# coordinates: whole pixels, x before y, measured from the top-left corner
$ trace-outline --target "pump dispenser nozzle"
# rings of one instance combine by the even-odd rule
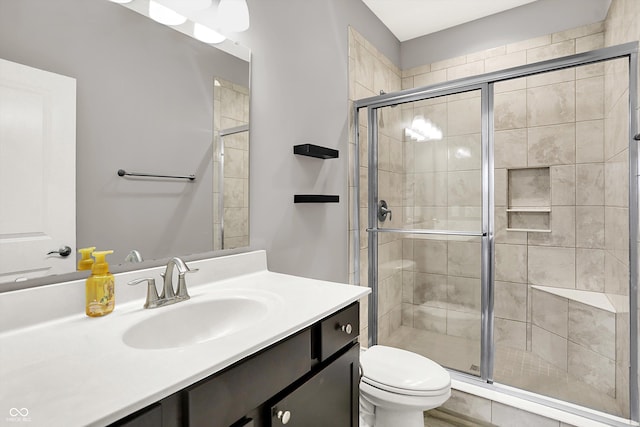
[[[86,248],[82,248],[77,251],[81,254],[81,258],[78,262],[77,269],[78,271],[85,270],[89,270],[92,268],[94,261],[91,257],[91,255],[97,247],[88,247]]]

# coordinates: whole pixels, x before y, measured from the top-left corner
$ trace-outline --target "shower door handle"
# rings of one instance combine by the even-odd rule
[[[378,210],[378,218],[380,222],[384,222],[386,219],[388,214],[390,222],[392,219],[392,210],[388,209],[388,205],[386,201],[382,199],[379,203]]]

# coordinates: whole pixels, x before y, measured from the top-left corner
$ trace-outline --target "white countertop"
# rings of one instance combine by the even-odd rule
[[[32,426],[65,426],[106,425],[176,392],[306,327],[368,294],[370,289],[268,272],[266,268],[266,254],[261,251],[188,263],[201,271],[188,276],[190,300],[158,309],[142,309],[147,286],[129,287],[125,282],[138,277],[155,277],[160,287],[159,268],[116,275],[116,308],[112,314],[99,318],[90,318],[84,315],[84,282],[78,281],[0,294],[0,425],[15,425],[20,421]],[[179,348],[159,349],[137,349],[127,346],[122,339],[123,332],[134,324],[162,311],[183,307],[219,296],[228,296],[238,292],[270,295],[276,307],[264,320],[251,327],[221,338]]]

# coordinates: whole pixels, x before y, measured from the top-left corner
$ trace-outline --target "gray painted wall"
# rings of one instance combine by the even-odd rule
[[[534,2],[484,18],[421,37],[406,41],[401,44],[401,69],[406,69],[495,47],[600,21],[605,20],[611,0],[539,0]],[[438,17],[429,17],[430,20]]]
[[[248,0],[252,26],[239,40],[252,49],[251,145],[250,204],[250,230],[252,247],[267,249],[270,270],[315,278],[344,282],[348,280],[348,36],[348,25],[353,26],[393,60],[398,60],[399,42],[360,0]],[[312,143],[340,150],[340,159],[321,160],[292,155],[293,144]],[[339,194],[340,204],[293,204],[293,196],[297,193],[316,193]]]
[[[0,0],[0,57],[16,62],[76,78],[77,86],[77,245],[117,250],[110,260],[114,263],[121,262],[129,250],[135,247],[147,259],[212,250],[212,159],[213,75],[246,84],[248,80],[248,68],[246,63],[109,1],[63,0]],[[128,180],[115,176],[118,168],[134,171],[197,175],[197,182]]]

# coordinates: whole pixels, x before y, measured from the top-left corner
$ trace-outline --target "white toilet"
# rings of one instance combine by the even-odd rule
[[[451,396],[451,382],[450,375],[443,367],[429,359],[414,353],[400,349],[376,345],[361,353],[360,362],[361,369],[360,394],[360,427],[424,427],[423,412],[441,405]]]

